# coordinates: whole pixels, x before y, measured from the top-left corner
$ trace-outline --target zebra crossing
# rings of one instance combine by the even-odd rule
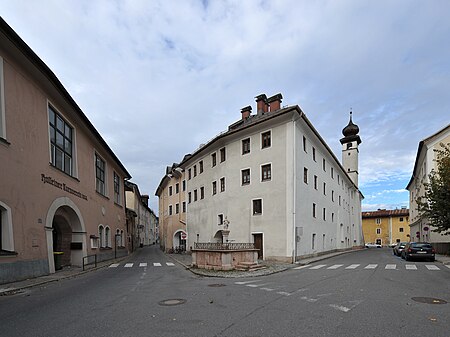
[[[109,264],[109,268],[116,268],[120,267],[127,268],[131,268],[136,267],[141,268],[150,266],[157,267],[162,267],[164,266],[171,267],[175,266],[175,264],[171,262],[162,263],[158,262],[154,262],[150,264],[146,262],[143,262],[139,263],[126,263],[123,265],[122,265],[119,263],[114,263],[110,265]]]
[[[374,264],[363,265],[359,264],[351,264],[347,266],[340,264],[329,265],[323,264],[319,264],[315,265],[303,265],[292,269],[297,270],[320,270],[318,269],[337,270],[341,269],[350,270],[354,270],[358,269],[373,270],[379,268],[387,270],[399,270],[403,269],[410,270],[419,270],[424,268],[430,271],[438,271],[447,267],[450,269],[450,265],[436,266],[438,265],[430,264],[421,265],[411,264],[400,265],[394,264],[388,264],[384,265]]]

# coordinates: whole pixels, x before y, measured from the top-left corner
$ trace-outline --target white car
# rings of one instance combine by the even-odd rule
[[[373,243],[366,243],[365,246],[367,248],[382,248],[381,244]]]

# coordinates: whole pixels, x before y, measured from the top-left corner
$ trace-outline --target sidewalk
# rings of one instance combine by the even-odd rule
[[[342,251],[304,259],[296,264],[277,263],[264,261],[265,269],[247,272],[243,271],[218,271],[199,269],[191,267],[192,259],[190,254],[165,254],[167,256],[197,275],[209,277],[229,277],[233,278],[240,277],[251,277],[262,276],[271,274],[281,272],[299,265],[306,265],[332,257],[357,251]],[[96,267],[92,267],[83,271],[82,268],[66,268],[53,274],[11,283],[0,284],[0,296],[13,295],[22,292],[26,289],[43,285],[52,282],[56,282],[64,279],[73,278],[92,271],[107,267],[113,263],[117,263],[126,259],[133,255],[130,255],[119,259],[99,262]],[[450,266],[450,256],[440,255],[436,254],[436,261]]]

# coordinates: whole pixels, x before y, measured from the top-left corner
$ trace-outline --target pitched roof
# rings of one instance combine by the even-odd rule
[[[380,209],[376,211],[372,211],[362,212],[362,218],[377,218],[388,217],[405,216],[409,216],[409,209],[398,209],[392,210]]]

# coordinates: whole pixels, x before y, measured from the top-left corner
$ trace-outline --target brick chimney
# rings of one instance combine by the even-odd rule
[[[266,94],[261,94],[257,96],[256,95],[257,110],[257,115],[267,113],[269,109],[269,105],[267,101],[267,97]]]
[[[276,111],[280,109],[281,107],[282,98],[283,98],[281,93],[277,93],[279,94],[274,95],[267,99],[267,101],[270,106],[270,111]]]
[[[241,109],[242,119],[243,120],[244,120],[248,119],[251,113],[252,109],[252,107],[251,106],[247,106]]]

